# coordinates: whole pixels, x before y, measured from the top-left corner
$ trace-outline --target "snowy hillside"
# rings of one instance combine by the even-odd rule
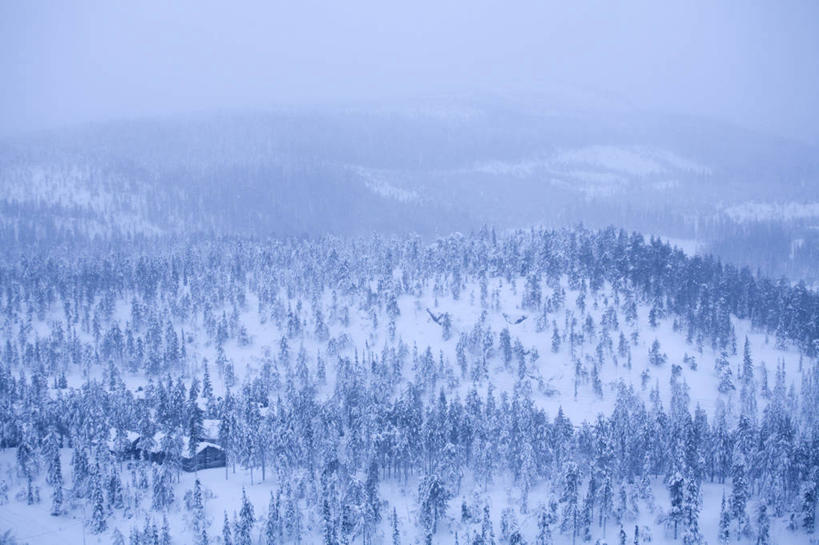
[[[22,543],[318,543],[564,544],[571,543],[811,543],[819,482],[819,295],[800,286],[776,283],[705,257],[688,256],[657,241],[611,229],[497,232],[485,230],[426,243],[417,238],[268,240],[155,238],[147,245],[122,239],[115,249],[90,241],[79,254],[61,259],[35,254],[0,266],[0,342],[0,530],[7,528]]]

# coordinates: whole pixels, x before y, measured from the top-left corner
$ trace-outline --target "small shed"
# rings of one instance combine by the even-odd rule
[[[222,448],[210,442],[203,442],[198,445],[195,457],[183,456],[182,461],[182,468],[189,472],[198,470],[222,467],[226,466],[226,457]]]

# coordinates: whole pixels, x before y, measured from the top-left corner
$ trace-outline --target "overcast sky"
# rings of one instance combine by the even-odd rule
[[[562,109],[636,109],[717,117],[754,128],[819,144],[819,1],[719,1],[574,2],[457,0],[295,0],[264,3],[183,1],[86,2],[0,0],[0,132],[7,133],[88,121],[196,111],[271,108],[281,104],[411,100],[434,98],[523,97]]]

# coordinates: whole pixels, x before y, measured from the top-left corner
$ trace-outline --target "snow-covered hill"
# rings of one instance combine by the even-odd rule
[[[485,230],[425,244],[420,239],[188,240],[155,239],[149,249],[124,241],[114,253],[90,243],[84,254],[60,262],[33,254],[24,262],[0,267],[3,351],[0,369],[1,467],[0,519],[21,541],[34,544],[68,541],[117,542],[116,530],[136,544],[161,538],[164,519],[173,543],[223,543],[224,518],[234,543],[523,543],[620,542],[620,527],[630,543],[673,543],[676,525],[680,540],[717,542],[722,527],[739,543],[753,543],[768,524],[775,543],[810,543],[808,517],[815,517],[819,386],[819,295],[778,283],[623,232],[570,230],[497,233]],[[227,454],[228,466],[185,473],[179,467],[192,437],[213,442]],[[130,459],[132,449],[163,453],[163,463]],[[131,446],[115,438],[140,437]]]

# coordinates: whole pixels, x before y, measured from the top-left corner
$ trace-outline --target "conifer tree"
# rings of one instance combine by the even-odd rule
[[[105,505],[99,466],[96,469],[91,475],[92,487],[91,497],[92,509],[90,524],[90,529],[92,533],[97,534],[104,532],[107,528]]]
[[[670,497],[671,508],[668,516],[670,521],[673,526],[673,532],[675,541],[678,536],[678,527],[684,516],[684,510],[685,480],[680,472],[676,471],[670,478],[668,482],[668,486]]]
[[[226,510],[224,513],[224,518],[222,534],[222,545],[233,545],[233,542],[230,523]]]
[[[767,505],[761,503],[758,508],[757,523],[757,536],[756,545],[770,545],[770,520],[767,511]]]
[[[730,500],[730,509],[731,519],[735,521],[737,538],[746,533],[748,525],[748,517],[746,509],[749,494],[744,457],[739,451],[735,456],[735,458],[731,473],[732,481],[732,490]]]
[[[685,483],[683,517],[685,527],[683,537],[683,541],[684,545],[700,545],[704,542],[699,526],[699,518],[701,499],[699,482],[693,478],[688,478]]]
[[[203,497],[200,480],[195,479],[192,502],[194,538],[197,545],[207,545],[208,541],[207,532],[207,522],[205,513]]]
[[[393,507],[391,519],[392,531],[392,545],[401,545],[399,526],[397,514],[395,507]]]
[[[61,465],[59,457],[59,452],[57,452],[49,466],[49,475],[48,480],[53,487],[52,498],[51,515],[58,516],[62,513],[63,507],[63,479],[61,469]]]
[[[803,484],[801,493],[800,504],[800,521],[801,525],[808,534],[812,534],[815,529],[817,494],[818,482],[815,478],[810,481]],[[814,470],[814,475],[816,474],[816,470]]]
[[[581,515],[578,503],[578,496],[580,479],[578,469],[574,462],[569,462],[563,476],[563,487],[560,501],[563,505],[561,528],[563,532],[571,532],[573,545],[576,541],[576,538],[581,525]]]
[[[160,539],[160,545],[172,545],[172,542],[169,525],[166,515],[163,515],[163,522],[161,530]]]
[[[545,505],[542,504],[538,512],[538,528],[536,540],[536,545],[552,545],[551,522],[551,517]]]
[[[278,508],[274,493],[271,491],[267,518],[265,522],[264,545],[276,545],[278,519]]]
[[[237,529],[236,541],[236,545],[252,545],[251,538],[252,528],[254,524],[254,512],[253,507],[246,496],[246,492],[243,487],[242,494],[242,505],[239,514],[239,525]]]
[[[730,512],[726,506],[726,498],[723,491],[719,521],[718,534],[718,540],[721,545],[728,545],[730,538],[730,527],[731,519]]]
[[[114,528],[112,535],[112,545],[125,545],[125,540],[123,535],[118,528]]]

